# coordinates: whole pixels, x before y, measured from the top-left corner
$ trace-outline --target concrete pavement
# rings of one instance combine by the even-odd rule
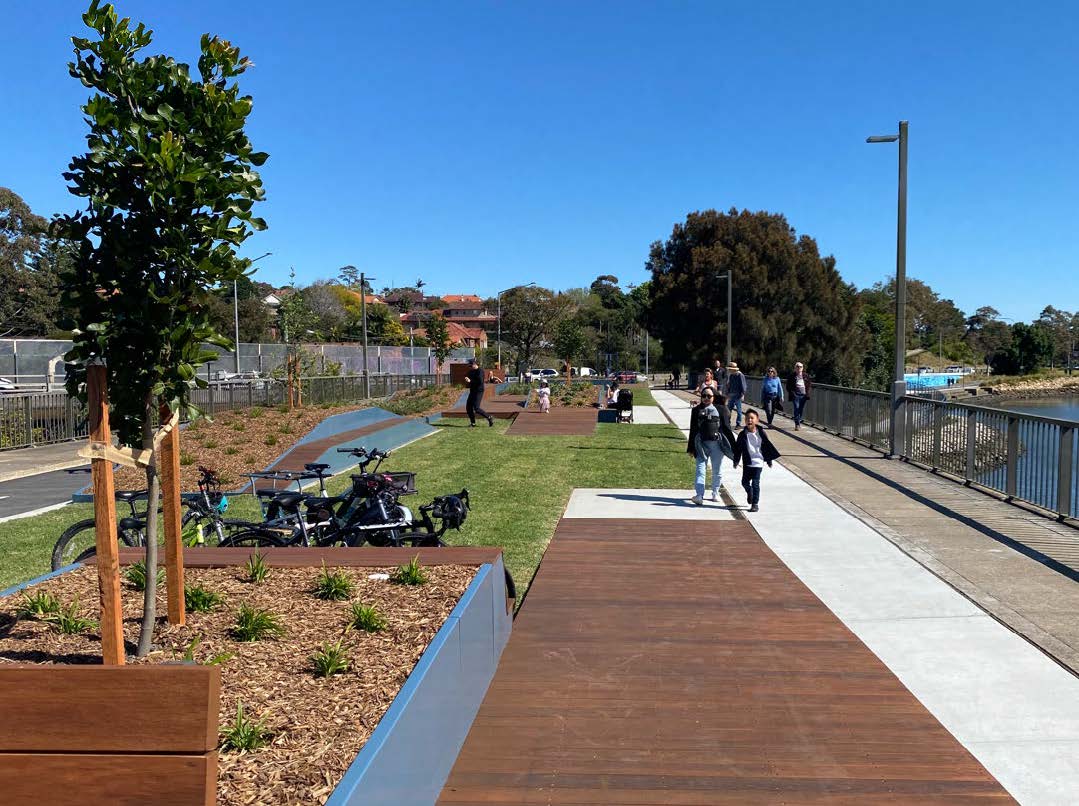
[[[87,465],[87,460],[77,456],[77,450],[86,444],[85,440],[11,450],[0,451],[0,483],[16,479],[37,475],[42,473]]]

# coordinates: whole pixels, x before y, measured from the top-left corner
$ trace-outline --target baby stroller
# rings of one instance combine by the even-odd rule
[[[616,408],[616,422],[620,422],[633,423],[633,391],[625,388],[619,391]]]

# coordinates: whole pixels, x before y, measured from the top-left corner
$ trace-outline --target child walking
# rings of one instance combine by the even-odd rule
[[[748,409],[745,413],[745,426],[736,439],[733,464],[736,468],[741,460],[743,464],[742,485],[746,492],[751,512],[759,512],[760,482],[762,470],[765,465],[771,467],[773,461],[780,457],[778,450],[773,446],[766,432],[759,424],[759,414],[753,409]]]
[[[540,385],[537,391],[539,406],[542,413],[549,413],[550,409],[550,390],[548,382],[545,380],[541,380]]]

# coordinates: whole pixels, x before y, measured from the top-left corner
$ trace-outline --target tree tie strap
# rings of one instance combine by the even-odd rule
[[[148,450],[115,446],[111,444],[96,441],[92,441],[77,451],[77,456],[93,460],[104,460],[127,467],[147,467],[154,463],[155,455],[161,442],[179,423],[179,412],[173,412],[169,421],[156,430],[153,437],[153,448]]]

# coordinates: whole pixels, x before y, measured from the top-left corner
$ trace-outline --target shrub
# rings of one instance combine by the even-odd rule
[[[22,592],[22,599],[17,608],[16,615],[20,618],[45,618],[59,612],[61,605],[58,599],[47,592],[40,591],[32,595]]]
[[[276,435],[272,434],[268,434],[264,439],[264,444],[271,447],[277,444],[278,440]]]
[[[145,591],[147,583],[147,569],[144,561],[140,560],[132,564],[125,570],[124,575],[125,580],[137,591]],[[158,587],[164,584],[165,577],[165,573],[164,569],[159,567],[156,575]]]
[[[390,582],[394,584],[416,586],[426,584],[428,580],[427,573],[419,563],[418,555],[416,554],[408,564],[400,566],[390,575]]]
[[[195,662],[195,651],[201,642],[200,636],[194,636],[185,649],[183,656],[184,661],[191,662]],[[234,653],[228,652],[219,652],[200,665],[221,665],[234,657]]]
[[[179,462],[181,466],[189,466],[195,463],[195,458],[190,454],[181,451]]]
[[[284,423],[279,429],[279,433],[283,435],[289,435],[293,434],[293,429],[289,423]]]
[[[325,642],[310,658],[313,669],[317,676],[326,677],[345,672],[349,669],[349,661],[347,656],[348,648],[343,645],[343,639],[338,639],[335,643]]]
[[[245,566],[245,570],[247,574],[248,581],[258,584],[264,581],[269,574],[269,566],[266,565],[264,556],[261,552],[257,552],[251,555]]]
[[[67,606],[60,606],[55,613],[49,615],[45,618],[55,629],[64,634],[80,634],[96,627],[97,623],[93,620],[81,616],[79,612],[79,603],[77,599]]]
[[[351,597],[354,590],[354,584],[347,573],[339,569],[330,573],[323,562],[322,570],[316,580],[314,593],[317,598],[328,600],[343,600]]]
[[[232,632],[233,637],[238,641],[245,642],[253,642],[269,637],[281,636],[286,630],[280,622],[279,617],[264,609],[255,609],[245,603],[240,605]]]
[[[225,455],[232,456],[238,454],[239,450],[232,446],[228,446],[224,451]]]
[[[265,745],[274,736],[262,720],[252,719],[245,716],[242,701],[237,706],[237,714],[233,721],[221,729],[222,743],[222,751],[248,751],[255,750]]]
[[[185,586],[185,602],[187,610],[194,612],[211,612],[223,603],[224,598],[221,594],[211,591],[200,585]]]
[[[359,602],[354,602],[351,607],[350,618],[350,626],[355,629],[371,633],[381,632],[387,628],[387,621],[374,606],[365,605]]]
[[[254,407],[249,409],[247,413],[248,418],[254,419],[258,419],[262,416],[264,412],[263,408],[259,407]]]
[[[239,432],[244,432],[246,428],[245,422],[239,420],[231,425],[232,430]]]

